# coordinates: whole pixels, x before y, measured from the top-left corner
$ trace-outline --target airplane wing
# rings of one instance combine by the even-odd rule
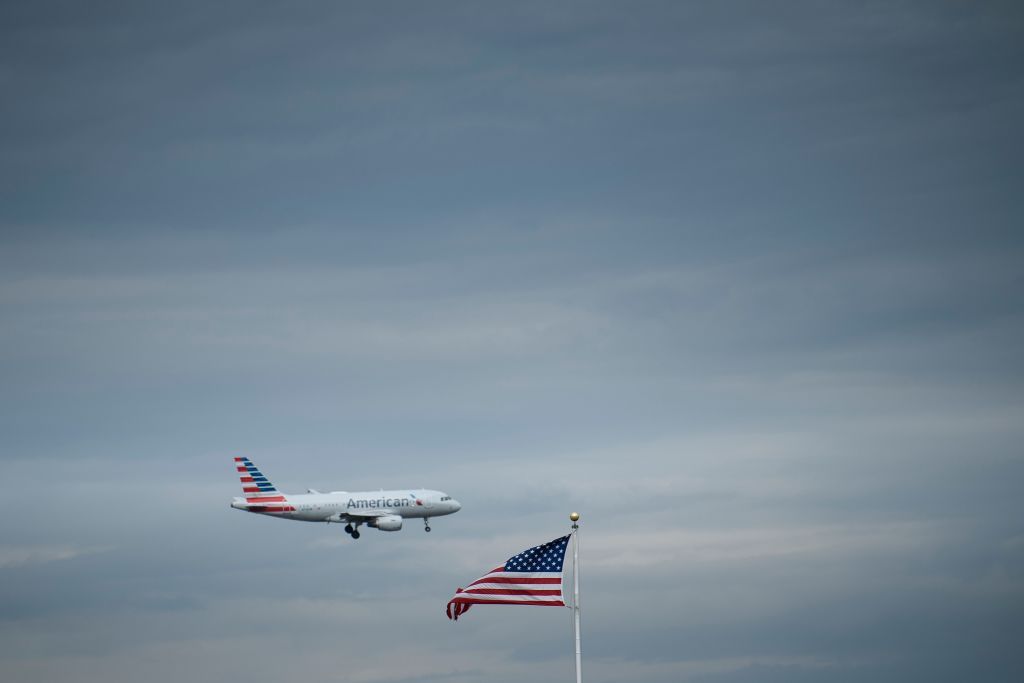
[[[385,509],[359,509],[357,510],[349,510],[343,513],[347,517],[353,518],[357,517],[362,518],[373,518],[397,514],[393,511]]]

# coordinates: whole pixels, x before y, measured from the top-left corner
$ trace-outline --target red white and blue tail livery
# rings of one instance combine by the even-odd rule
[[[431,517],[453,514],[461,509],[460,503],[450,496],[440,491],[421,489],[383,490],[368,492],[354,492],[336,491],[324,493],[310,489],[304,494],[282,494],[247,457],[235,457],[234,461],[245,496],[234,498],[230,507],[250,512],[301,521],[333,523],[344,523],[346,532],[354,538],[359,538],[359,528],[362,524],[384,531],[399,531],[405,518],[423,518],[425,531],[430,531],[429,521]]]
[[[245,509],[251,512],[256,512],[266,514],[278,514],[295,511],[294,506],[290,505],[286,499],[247,457],[235,457],[234,459],[245,496]],[[241,499],[235,498],[236,504]],[[231,507],[239,507],[233,503]]]

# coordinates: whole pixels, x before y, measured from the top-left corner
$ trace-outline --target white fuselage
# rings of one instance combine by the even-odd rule
[[[230,506],[234,508],[281,518],[312,522],[363,523],[377,516],[394,515],[404,518],[430,518],[452,514],[460,510],[462,505],[442,491],[419,489],[400,489],[402,490],[350,492],[339,491],[326,493],[313,492],[305,494],[280,494],[266,500],[261,500],[257,497],[235,498]]]

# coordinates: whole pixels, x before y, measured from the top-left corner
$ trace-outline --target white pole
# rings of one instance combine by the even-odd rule
[[[574,586],[573,590],[574,594],[573,600],[575,645],[575,661],[576,683],[581,683],[581,650],[580,627],[579,586],[578,566],[579,562],[578,547],[578,524],[579,514],[574,512],[569,515],[572,521],[573,551],[573,582]]]

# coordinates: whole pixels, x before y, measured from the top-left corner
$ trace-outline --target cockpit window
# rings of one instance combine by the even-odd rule
[[[440,500],[442,501],[446,501],[451,500],[451,497],[449,496],[442,496]]]

